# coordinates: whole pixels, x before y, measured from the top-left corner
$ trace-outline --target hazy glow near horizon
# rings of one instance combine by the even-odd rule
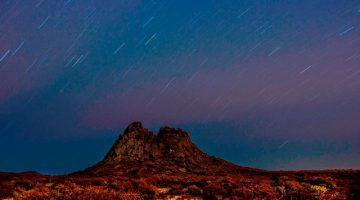
[[[295,1],[291,2],[263,1],[155,1],[81,0],[77,1],[33,0],[24,2],[19,0],[0,1],[0,158],[0,171],[37,170],[52,173],[61,173],[82,168],[100,159],[112,142],[126,125],[134,120],[141,121],[149,128],[155,129],[164,124],[183,128],[191,133],[193,140],[206,151],[239,164],[272,169],[327,168],[360,168],[360,162],[360,22],[359,1]]]

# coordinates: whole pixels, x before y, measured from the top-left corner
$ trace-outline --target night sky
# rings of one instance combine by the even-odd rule
[[[241,165],[269,169],[295,169],[360,168],[360,2],[347,0],[270,1],[182,0],[131,0],[0,0],[0,171],[22,171],[35,170],[43,173],[54,174],[65,173],[85,168],[101,159],[124,128],[132,121],[142,121],[145,126],[156,132],[162,124],[179,127],[189,132],[192,139],[203,151]]]

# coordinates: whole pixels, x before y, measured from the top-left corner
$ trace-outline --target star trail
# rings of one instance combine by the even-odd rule
[[[145,126],[156,130],[159,126],[166,125],[183,128],[189,132],[194,142],[208,153],[227,159],[238,164],[269,169],[360,168],[360,28],[360,4],[356,1],[220,1],[154,0],[150,1],[96,0],[2,0],[0,4],[0,158],[0,171],[20,171],[33,170],[57,174],[80,169],[98,161],[121,131],[132,121],[142,121]]]

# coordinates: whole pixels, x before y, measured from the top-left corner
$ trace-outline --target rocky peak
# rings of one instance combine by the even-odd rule
[[[124,138],[131,138],[144,139],[148,138],[155,137],[155,135],[147,129],[143,128],[142,123],[137,121],[132,123],[127,127],[122,135],[120,135],[119,140],[123,139]]]
[[[109,164],[117,163],[123,160],[133,161],[140,160],[144,160],[149,159],[151,152],[152,144],[156,137],[156,135],[151,132],[147,129],[143,128],[141,122],[133,122],[127,127],[122,135],[120,135],[118,139],[107,154],[102,162]]]
[[[192,143],[188,133],[182,130],[165,126],[161,127],[157,135],[142,126],[141,122],[132,122],[125,130],[123,134],[119,136],[118,140],[114,144],[103,160],[94,166],[88,169],[93,173],[110,173],[117,172],[133,174],[146,173],[162,173],[166,172],[187,173],[214,174],[233,173],[239,170],[239,168],[228,162],[209,156],[198,149],[196,145]]]
[[[133,132],[143,131],[144,129],[141,122],[137,121],[135,122],[134,122],[129,125],[127,125],[129,126],[125,129],[124,134],[134,133]]]
[[[117,164],[121,162],[146,161],[151,161],[188,160],[193,160],[192,158],[203,154],[191,141],[189,135],[185,131],[165,126],[160,128],[159,133],[156,135],[142,126],[141,122],[133,122],[126,128],[124,132],[114,144],[102,162],[109,165],[113,164]]]
[[[191,141],[189,136],[187,132],[183,131],[182,129],[178,129],[172,128],[165,126],[166,127],[161,127],[157,136],[158,140],[159,140],[164,144],[173,145],[177,145],[180,143],[187,144],[191,144]]]

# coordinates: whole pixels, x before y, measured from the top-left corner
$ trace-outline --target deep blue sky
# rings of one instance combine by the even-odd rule
[[[2,0],[0,7],[0,171],[20,171],[33,170],[54,174],[70,172],[84,168],[100,160],[124,128],[132,121],[138,120],[155,132],[162,124],[180,127],[190,132],[193,141],[207,153],[221,157],[237,164],[268,169],[360,168],[360,3],[356,1],[209,1],[180,1],[64,0]]]

